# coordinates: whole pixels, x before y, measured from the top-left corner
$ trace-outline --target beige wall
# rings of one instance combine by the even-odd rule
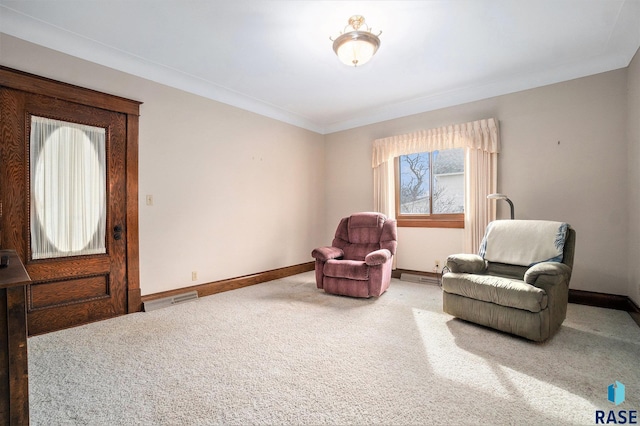
[[[310,251],[321,243],[324,227],[324,143],[321,135],[62,54],[6,36],[0,35],[1,65],[144,102],[141,108],[139,140],[140,242],[141,289],[143,295],[181,287],[264,271],[311,261]],[[153,194],[154,206],[145,205],[146,194]],[[198,271],[198,281],[191,281],[192,271]]]
[[[493,117],[500,120],[502,148],[499,157],[498,188],[513,200],[517,218],[568,221],[577,231],[577,246],[572,288],[616,294],[628,294],[628,259],[626,255],[629,243],[628,230],[627,121],[626,68],[585,78],[371,125],[326,136],[327,206],[327,235],[331,234],[338,219],[351,211],[373,209],[372,189],[371,144],[374,139],[443,125]],[[398,268],[430,271],[435,261],[462,249],[462,230],[401,228],[399,232]],[[500,203],[498,217],[508,218],[508,205]]]
[[[371,142],[377,138],[488,117],[499,118],[502,135],[498,188],[514,200],[517,218],[569,221],[577,230],[577,253],[572,288],[631,296],[640,302],[639,222],[640,198],[639,188],[640,140],[637,118],[640,114],[640,67],[638,55],[630,68],[330,134],[321,135],[46,49],[0,34],[0,64],[101,91],[142,101],[140,127],[140,250],[142,294],[148,294],[310,261],[311,248],[330,242],[339,219],[354,211],[372,210]],[[431,271],[435,260],[444,260],[448,254],[462,251],[462,230],[401,228],[399,232],[398,268]],[[146,194],[154,195],[154,207],[143,204]],[[506,203],[500,203],[499,217],[508,216]],[[198,281],[190,281],[193,270],[198,271]]]
[[[640,307],[640,167],[640,49],[636,54],[628,69],[628,126],[629,148],[629,230],[629,285],[628,296]]]

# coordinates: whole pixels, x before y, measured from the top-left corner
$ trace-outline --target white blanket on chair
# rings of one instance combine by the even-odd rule
[[[537,220],[498,220],[492,222],[488,225],[481,245],[479,254],[487,261],[526,266],[545,261],[553,261],[562,262],[564,243],[566,239],[568,224],[560,222]]]

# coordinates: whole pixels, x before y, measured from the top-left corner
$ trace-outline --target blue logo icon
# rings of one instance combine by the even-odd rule
[[[615,383],[608,386],[608,400],[616,405],[616,406],[624,402],[625,398],[625,386],[617,380]]]

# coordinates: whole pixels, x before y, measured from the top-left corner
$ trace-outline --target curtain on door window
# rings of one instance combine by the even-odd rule
[[[104,128],[95,127],[40,117],[31,116],[30,148],[30,221],[31,255],[32,259],[40,259],[106,253],[105,242],[106,220],[106,160],[105,145],[106,133]]]

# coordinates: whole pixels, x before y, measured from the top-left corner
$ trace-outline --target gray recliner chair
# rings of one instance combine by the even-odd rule
[[[448,257],[447,266],[450,271],[442,276],[443,311],[459,318],[539,342],[547,339],[555,333],[566,317],[569,284],[573,267],[576,233],[568,224],[559,222],[527,220],[500,220],[489,223],[478,254],[456,254]]]

